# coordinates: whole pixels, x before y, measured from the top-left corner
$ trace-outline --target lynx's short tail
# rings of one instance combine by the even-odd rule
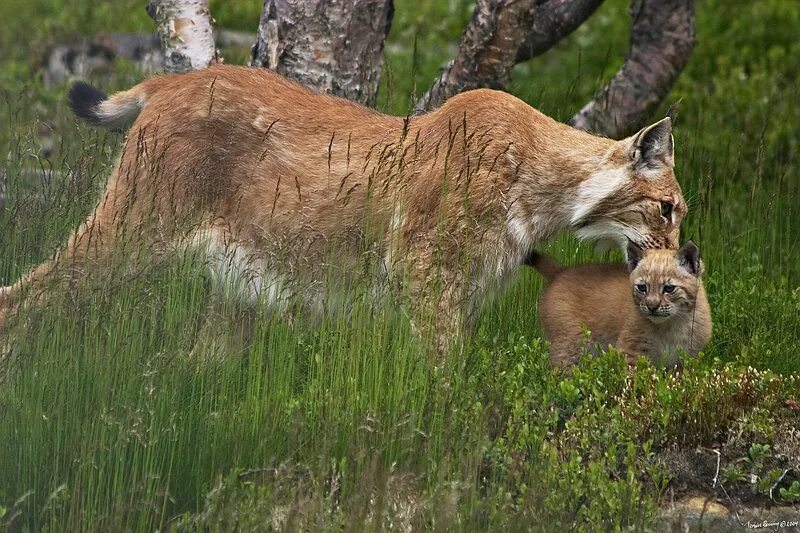
[[[84,82],[76,82],[71,86],[68,96],[69,104],[73,112],[79,117],[92,124],[101,126],[116,131],[125,131],[130,127],[146,104],[149,96],[143,84],[138,85],[128,90],[119,92],[109,97],[103,92]]]
[[[523,264],[534,268],[549,281],[550,281],[559,273],[564,269],[559,263],[549,256],[532,249],[523,261]]]

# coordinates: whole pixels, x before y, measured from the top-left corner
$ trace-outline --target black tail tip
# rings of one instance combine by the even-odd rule
[[[76,115],[90,123],[95,124],[100,124],[100,120],[96,113],[96,107],[108,98],[106,94],[92,86],[84,82],[76,82],[70,87],[68,95],[69,106]]]

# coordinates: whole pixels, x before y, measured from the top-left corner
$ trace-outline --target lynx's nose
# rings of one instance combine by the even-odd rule
[[[648,300],[647,302],[646,300],[646,306],[648,310],[652,313],[654,313],[658,310],[660,306],[660,302],[658,301],[652,301]]]

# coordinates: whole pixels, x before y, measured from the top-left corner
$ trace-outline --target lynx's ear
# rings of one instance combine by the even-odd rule
[[[629,239],[626,252],[627,258],[627,263],[629,271],[633,271],[642,259],[644,255],[644,251],[639,245]]]
[[[667,117],[656,123],[644,128],[634,136],[630,152],[630,156],[637,166],[646,169],[657,169],[665,166],[674,167],[674,142],[672,134],[672,123],[671,118]]]
[[[695,277],[699,277],[702,272],[702,263],[700,259],[699,250],[697,246],[690,240],[683,245],[676,255],[679,265]]]

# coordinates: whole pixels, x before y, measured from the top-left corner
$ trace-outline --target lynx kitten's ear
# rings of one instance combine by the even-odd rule
[[[632,160],[636,163],[637,167],[648,169],[657,169],[664,166],[674,167],[674,142],[672,134],[672,125],[671,118],[667,117],[658,122],[643,129],[634,136],[630,154]]]
[[[630,240],[629,239],[626,253],[627,251],[627,263],[629,271],[633,271],[642,259],[644,255],[643,249],[637,244]]]
[[[700,258],[698,247],[690,240],[678,251],[676,256],[679,262],[680,266],[686,270],[695,277],[699,277],[702,271],[702,264]]]

